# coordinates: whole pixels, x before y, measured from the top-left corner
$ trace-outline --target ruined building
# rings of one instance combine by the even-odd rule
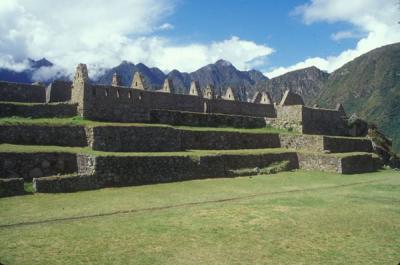
[[[301,96],[287,90],[279,104],[273,102],[267,91],[258,91],[252,102],[240,101],[233,88],[228,88],[223,96],[217,97],[211,84],[202,89],[197,81],[192,80],[188,95],[176,94],[172,80],[166,79],[162,88],[156,91],[149,90],[150,85],[140,73],[136,72],[129,88],[121,86],[120,76],[114,74],[111,85],[100,85],[89,82],[88,70],[85,64],[79,64],[72,82],[56,81],[46,87],[42,84],[20,84],[0,81],[0,113],[2,117],[62,118],[79,116],[86,120],[99,121],[95,125],[89,124],[56,126],[49,124],[30,125],[24,124],[0,124],[0,143],[20,145],[16,152],[0,152],[0,186],[12,195],[23,193],[23,181],[33,181],[36,192],[66,192],[114,186],[137,185],[213,177],[233,177],[242,174],[259,174],[253,168],[267,168],[277,163],[284,164],[283,170],[308,169],[342,173],[358,173],[374,171],[381,165],[374,155],[371,142],[368,138],[356,138],[348,136],[362,136],[348,126],[346,113],[342,105],[338,104],[335,110],[305,106]],[[24,152],[24,145],[40,145],[46,152]],[[234,128],[260,128],[276,127],[278,132],[238,130]],[[215,154],[214,150],[236,150],[234,153]],[[86,147],[76,153],[64,147]],[[164,125],[185,125],[191,128]],[[57,146],[57,151],[52,151],[51,146]],[[206,131],[196,127],[208,127]],[[214,127],[226,127],[223,131]],[[36,104],[20,104],[20,102]],[[191,150],[204,150],[199,152]]]

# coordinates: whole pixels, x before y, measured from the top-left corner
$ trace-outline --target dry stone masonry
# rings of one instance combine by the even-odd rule
[[[240,100],[234,89],[227,87],[225,95],[217,95],[211,84],[201,89],[198,80],[192,80],[188,94],[177,94],[172,79],[166,79],[161,89],[153,91],[141,73],[135,72],[130,88],[121,86],[121,77],[114,73],[111,85],[98,85],[89,81],[88,69],[85,64],[78,64],[73,82],[56,81],[46,87],[42,84],[21,84],[0,82],[0,117],[13,117],[50,118],[79,116],[84,119],[102,122],[117,122],[113,124],[94,125],[0,124],[0,144],[12,148],[10,144],[16,145],[23,150],[23,145],[30,146],[56,146],[60,151],[20,151],[6,150],[0,153],[0,196],[7,196],[24,194],[24,181],[33,181],[35,192],[70,192],[116,186],[138,185],[205,178],[234,177],[242,173],[246,175],[262,172],[276,164],[282,164],[282,170],[304,169],[317,170],[346,174],[376,171],[380,166],[380,161],[373,153],[371,141],[366,138],[348,137],[357,135],[357,130],[349,127],[346,113],[341,103],[334,109],[325,109],[305,106],[302,97],[287,90],[279,104],[274,103],[268,91],[258,91],[251,102]],[[283,129],[282,133],[244,132],[231,129],[220,130],[211,127],[251,128],[263,128],[267,126]],[[177,125],[196,127],[210,127],[205,129],[173,127]]]

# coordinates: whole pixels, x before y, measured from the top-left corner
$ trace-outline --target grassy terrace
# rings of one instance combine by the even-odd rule
[[[386,170],[381,172],[357,175],[346,175],[301,171],[228,179],[208,179],[165,184],[119,188],[112,188],[67,194],[38,194],[0,199],[0,262],[5,264],[189,264],[397,264],[400,260],[400,172]]]
[[[88,147],[73,147],[51,146],[27,145],[0,144],[0,152],[34,153],[39,152],[55,152],[78,153],[88,154],[102,156],[193,156],[218,155],[228,154],[237,155],[265,154],[272,153],[300,152],[312,154],[314,153],[304,150],[292,150],[284,148],[255,149],[224,150],[192,150],[176,152],[113,152],[95,151]],[[367,154],[362,152],[352,152],[350,153],[335,153],[331,154],[327,153],[318,153],[318,155],[327,156],[343,157],[362,154]]]
[[[56,118],[39,118],[35,119],[31,118],[15,117],[8,117],[6,118],[0,118],[0,125],[25,125],[60,126],[64,125],[69,126],[137,126],[160,127],[180,129],[186,130],[205,131],[227,131],[249,133],[280,133],[295,134],[295,132],[290,132],[286,130],[273,128],[255,128],[251,129],[241,128],[215,127],[202,127],[180,126],[174,126],[163,124],[135,123],[102,122],[83,119],[82,117]]]

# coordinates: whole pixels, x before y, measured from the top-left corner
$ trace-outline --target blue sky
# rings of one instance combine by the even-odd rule
[[[333,54],[337,54],[344,50],[355,46],[357,39],[353,38],[334,42],[331,38],[331,33],[352,28],[351,24],[345,22],[331,23],[317,23],[310,25],[303,23],[300,16],[292,14],[296,7],[304,4],[309,1],[291,0],[270,1],[260,0],[249,1],[241,0],[223,0],[215,1],[211,0],[195,1],[179,1],[174,14],[167,20],[174,26],[174,30],[163,33],[167,36],[173,37],[177,43],[188,42],[210,42],[216,40],[223,40],[235,36],[258,43],[267,45],[277,50],[269,58],[268,63],[269,67],[293,64],[308,57],[321,56],[325,57]]]
[[[88,64],[91,77],[101,74],[104,69],[116,66],[123,60],[137,63],[141,62],[152,67],[157,67],[166,72],[176,69],[189,72],[220,59],[231,61],[239,70],[258,69],[270,78],[289,71],[312,66],[331,72],[358,56],[380,46],[400,41],[400,16],[398,0],[282,0],[278,1],[266,0],[126,0],[73,0],[65,1],[43,0],[0,0],[0,68],[7,68],[19,71],[28,68],[27,58],[39,59],[45,57],[55,63],[55,67],[43,69],[34,74],[37,80],[44,80],[59,74],[72,74],[76,65],[80,63]]]

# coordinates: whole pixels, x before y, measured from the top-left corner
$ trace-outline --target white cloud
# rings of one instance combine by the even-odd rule
[[[279,67],[265,74],[269,77],[273,77],[294,70],[311,66],[315,66],[323,70],[331,72],[357,57],[375,48],[400,41],[400,28],[398,23],[399,17],[399,8],[396,1],[392,0],[312,0],[310,3],[296,8],[295,13],[302,16],[305,23],[308,24],[319,22],[327,22],[332,23],[342,21],[350,23],[357,31],[366,34],[358,42],[355,48],[346,50],[339,54],[323,58],[308,58],[304,61],[288,67]]]
[[[55,65],[54,66],[48,67],[42,67],[37,70],[34,72],[32,77],[33,81],[46,81],[59,78],[64,77],[68,74],[67,70],[59,66]]]
[[[165,23],[158,27],[159,30],[170,30],[174,29],[174,26],[172,24],[168,23]]]
[[[117,2],[106,0],[73,0],[65,1],[43,0],[0,0],[0,66],[15,69],[22,69],[26,65],[20,62],[27,58],[37,59],[45,57],[57,66],[35,74],[36,79],[46,78],[65,69],[71,74],[78,63],[82,62],[88,64],[91,76],[95,76],[100,73],[102,69],[118,65],[123,59],[137,63],[142,62],[150,66],[156,66],[164,70],[170,70],[176,68],[182,71],[191,71],[222,58],[229,60],[240,69],[246,69],[255,65],[273,50],[269,47],[235,37],[229,39],[206,44],[200,43],[176,44],[173,40],[163,37],[157,36],[157,31],[173,29],[173,25],[163,22],[174,10],[176,0],[126,0]]]
[[[344,39],[357,38],[360,36],[351,31],[339,31],[331,34],[331,39],[335,41],[339,41]]]

